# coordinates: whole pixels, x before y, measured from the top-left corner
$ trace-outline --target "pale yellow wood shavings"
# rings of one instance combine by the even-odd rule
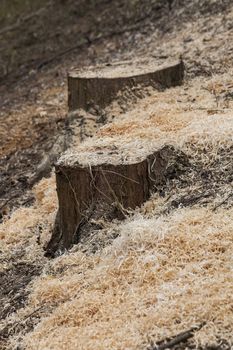
[[[15,251],[23,248],[26,249],[28,262],[36,257],[37,252],[40,257],[43,253],[37,243],[38,235],[40,232],[40,244],[43,245],[49,238],[51,233],[50,232],[54,221],[57,208],[57,198],[55,188],[55,179],[53,175],[51,178],[42,180],[39,184],[34,187],[34,190],[36,201],[34,206],[27,208],[20,208],[13,213],[10,218],[6,218],[4,222],[0,226],[0,248],[2,252],[2,260],[0,263],[0,270],[4,270],[7,267],[4,261],[6,261]],[[37,229],[40,224],[41,230]]]
[[[53,264],[54,271],[69,268],[62,273],[52,277],[48,275],[38,279],[35,284],[30,299],[31,308],[59,303],[50,316],[43,318],[35,330],[24,339],[27,349],[92,349],[144,349],[148,339],[159,340],[178,333],[202,322],[207,322],[205,329],[197,332],[195,340],[199,344],[216,343],[218,336],[224,336],[224,340],[233,341],[232,315],[233,299],[233,274],[232,270],[233,228],[232,220],[233,210],[220,210],[216,214],[207,209],[182,209],[167,217],[156,219],[146,219],[139,215],[132,220],[120,224],[121,235],[105,250],[94,256],[87,256],[79,252],[60,257]]]

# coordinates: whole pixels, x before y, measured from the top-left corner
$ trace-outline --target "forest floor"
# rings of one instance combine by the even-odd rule
[[[233,332],[232,213],[233,105],[233,6],[230,1],[196,0],[190,2],[174,0],[171,10],[165,1],[121,1],[75,2],[67,0],[43,2],[31,9],[21,9],[6,21],[0,17],[0,169],[1,173],[0,194],[0,313],[1,317],[0,348],[5,349],[132,349],[147,349],[184,331],[200,326],[191,339],[175,348],[230,349],[233,343]],[[51,261],[44,257],[43,247],[49,240],[57,209],[56,187],[52,166],[62,152],[93,135],[112,138],[112,143],[132,140],[132,148],[149,139],[158,147],[167,144],[181,148],[189,157],[192,166],[182,178],[169,181],[141,208],[123,222],[104,223],[102,229],[93,231],[90,239],[82,241],[68,253]],[[67,72],[73,68],[128,59],[151,57],[155,59],[180,58],[185,61],[186,73],[184,85],[161,92],[154,90],[142,91],[142,98],[127,99],[121,96],[104,111],[81,112],[75,117],[67,112]]]

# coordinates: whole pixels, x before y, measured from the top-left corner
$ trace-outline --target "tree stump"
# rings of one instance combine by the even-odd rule
[[[69,154],[62,156],[55,166],[56,170],[56,178],[59,207],[56,223],[51,239],[47,247],[47,254],[53,255],[55,251],[69,248],[80,239],[80,234],[85,234],[85,225],[88,230],[88,223],[92,220],[97,220],[103,217],[108,220],[118,219],[122,219],[127,215],[128,211],[140,206],[147,200],[158,185],[165,183],[168,177],[177,176],[183,168],[187,166],[188,162],[186,157],[181,151],[177,151],[173,146],[165,146],[159,150],[142,155],[137,155],[137,151],[135,151],[133,157],[123,160],[123,156],[122,151],[113,146],[106,148],[96,147],[96,151],[85,151],[85,144],[73,154]]]
[[[160,89],[162,89],[182,84],[184,73],[184,65],[182,60],[170,63],[159,64],[159,65],[152,61],[147,60],[142,62],[130,62],[128,61],[106,66],[89,67],[84,70],[73,70],[68,76],[68,105],[70,111],[81,109],[87,110],[94,106],[98,106],[99,108],[103,108],[110,104],[116,96],[118,92],[127,88],[131,89],[139,85],[142,86],[151,86]]]

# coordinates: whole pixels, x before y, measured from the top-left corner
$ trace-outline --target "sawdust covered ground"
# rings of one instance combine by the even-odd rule
[[[24,246],[27,253],[23,258],[37,266],[44,262],[43,274],[28,286],[29,296],[26,306],[15,313],[11,314],[3,324],[7,324],[11,344],[18,344],[23,334],[22,344],[28,349],[65,348],[91,349],[94,345],[97,349],[114,348],[145,349],[152,343],[177,334],[194,326],[205,324],[200,330],[196,331],[192,343],[198,347],[232,341],[232,306],[231,300],[233,281],[231,266],[232,262],[232,205],[230,200],[222,203],[232,188],[232,181],[224,182],[221,170],[217,165],[216,172],[218,185],[214,194],[202,203],[204,192],[196,178],[188,186],[189,194],[197,188],[201,196],[191,207],[180,204],[178,209],[169,210],[169,214],[161,214],[161,210],[165,212],[169,202],[180,196],[182,191],[176,182],[168,183],[163,196],[157,194],[132,216],[122,223],[102,223],[103,229],[92,233],[91,242],[83,242],[69,253],[50,262],[46,262],[43,256],[42,247],[48,239],[55,216],[56,198],[54,178],[43,180],[35,187],[36,203],[32,208],[19,209],[0,227],[6,266],[2,265],[2,269],[8,267],[9,256],[20,247]],[[204,158],[203,163],[209,171],[219,157],[218,148],[227,150],[232,148],[232,118],[228,106],[219,105],[219,112],[215,108],[216,101],[208,89],[200,96],[200,77],[181,87],[168,90],[162,93],[152,92],[150,96],[138,101],[137,112],[133,109],[122,119],[102,128],[98,133],[103,139],[111,137],[113,142],[124,141],[124,134],[129,141],[137,140],[136,146],[140,143],[151,141],[157,148],[162,144],[175,144],[187,152],[197,161],[199,151],[202,156],[204,146],[208,152]],[[221,80],[225,87],[229,83],[224,76],[217,76],[214,81],[205,81],[206,87]],[[170,118],[158,118],[167,114],[173,105],[173,124]],[[198,100],[193,110],[187,107],[187,100]],[[148,117],[148,122],[144,118],[144,128],[140,125],[142,112]],[[130,121],[137,127],[128,130],[127,126]],[[177,103],[177,98],[181,100],[184,92],[190,96],[184,95],[184,101]],[[159,96],[163,102],[155,103]],[[231,162],[231,155],[225,162]],[[89,144],[96,144],[91,139]],[[187,193],[187,187],[182,190]],[[154,137],[159,133],[160,137]]]
[[[224,13],[206,14],[192,22],[184,23],[184,27],[174,32],[165,34],[161,40],[162,45],[158,48],[155,31],[146,37],[150,45],[149,51],[156,55],[166,52],[173,55],[183,52],[187,59],[188,76],[184,86],[161,92],[152,91],[142,100],[135,99],[130,103],[126,95],[120,96],[105,113],[106,119],[114,121],[97,131],[98,138],[125,145],[129,152],[140,145],[149,144],[158,147],[164,144],[172,144],[182,149],[190,157],[192,168],[180,179],[172,179],[142,207],[121,224],[102,222],[102,230],[93,231],[89,241],[83,241],[70,252],[49,262],[43,255],[43,246],[49,239],[57,207],[57,203],[54,176],[43,180],[33,188],[35,203],[28,208],[22,207],[5,217],[0,227],[1,251],[1,276],[5,290],[1,294],[3,320],[1,322],[1,346],[10,349],[18,347],[28,349],[90,349],[94,347],[98,349],[147,349],[155,343],[196,326],[201,326],[189,343],[189,347],[228,346],[233,343],[232,310],[233,277],[232,268],[232,145],[232,62],[225,60],[231,56],[228,45],[232,35],[231,24],[232,8]],[[52,114],[56,120],[56,108],[64,117],[66,107],[64,101],[65,88],[61,79],[59,88],[48,87],[42,101],[53,101]],[[38,122],[48,122],[47,105],[36,112]],[[134,49],[139,56],[145,54],[143,34],[139,34],[138,44]],[[75,142],[79,143],[80,133],[74,122]],[[20,126],[27,132],[25,121],[19,118]],[[30,119],[33,114],[29,107],[25,112]],[[25,149],[31,146],[24,136]],[[16,138],[16,143],[21,144],[21,140]],[[200,75],[193,80],[194,73]],[[124,53],[124,58],[131,53]]]

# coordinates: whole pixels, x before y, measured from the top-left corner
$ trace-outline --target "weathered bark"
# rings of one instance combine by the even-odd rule
[[[182,61],[178,61],[171,64],[158,67],[150,63],[142,65],[139,65],[139,69],[135,64],[135,71],[132,67],[134,62],[110,66],[90,68],[84,72],[80,71],[72,71],[68,77],[68,105],[70,111],[81,108],[82,109],[87,110],[91,107],[96,106],[103,108],[110,104],[116,96],[118,92],[127,88],[131,89],[137,85],[144,86],[151,86],[160,89],[162,89],[182,84],[184,73],[184,65]]]
[[[83,227],[91,220],[95,220],[104,217],[109,220],[116,219],[123,219],[126,215],[128,210],[141,206],[150,196],[150,195],[159,184],[165,183],[168,177],[176,176],[181,170],[182,167],[187,165],[187,159],[183,153],[174,149],[172,146],[166,146],[161,149],[149,155],[143,160],[137,163],[131,164],[102,164],[90,167],[84,166],[80,164],[74,166],[64,165],[60,163],[56,165],[56,172],[57,190],[59,202],[59,212],[53,234],[50,242],[47,248],[47,252],[52,254],[58,249],[62,250],[70,248],[73,244],[78,242],[81,234],[85,234]]]

